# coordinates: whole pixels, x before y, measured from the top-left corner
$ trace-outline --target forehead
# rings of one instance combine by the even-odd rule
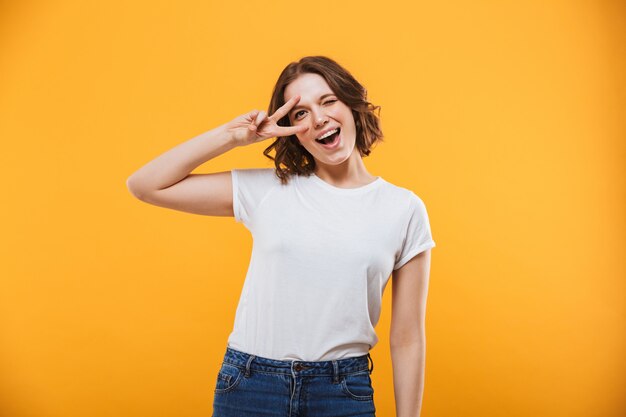
[[[323,94],[333,93],[331,89],[324,78],[318,74],[312,73],[306,73],[301,75],[293,81],[285,88],[284,97],[285,102],[292,98],[294,95],[301,95],[300,103],[304,102],[308,100],[312,100]]]

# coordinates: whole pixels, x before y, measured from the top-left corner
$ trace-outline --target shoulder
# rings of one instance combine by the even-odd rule
[[[240,180],[248,182],[257,183],[275,183],[280,181],[276,173],[274,168],[238,168],[231,170],[233,181],[238,181]]]
[[[257,177],[267,177],[275,174],[275,168],[236,168],[231,170],[234,173],[241,175],[245,175]]]
[[[388,197],[397,202],[402,202],[407,206],[413,207],[418,205],[422,205],[424,204],[422,200],[413,190],[385,181],[385,189]]]

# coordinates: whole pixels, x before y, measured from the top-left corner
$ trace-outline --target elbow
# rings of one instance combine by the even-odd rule
[[[426,337],[424,329],[420,328],[400,333],[396,332],[392,332],[389,338],[389,343],[391,348],[397,347],[401,348],[407,346],[424,346],[426,342]]]
[[[395,348],[399,348],[401,349],[407,347],[421,347],[425,346],[426,342],[424,337],[423,339],[406,339],[400,340],[394,339],[390,339],[389,344],[391,349]]]
[[[143,198],[144,193],[142,190],[136,183],[132,176],[126,180],[126,184],[127,188],[133,197],[138,198],[136,199],[142,200]]]

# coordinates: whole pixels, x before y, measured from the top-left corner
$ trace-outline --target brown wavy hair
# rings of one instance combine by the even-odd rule
[[[299,76],[306,73],[314,73],[322,76],[338,99],[351,108],[356,128],[356,139],[355,146],[363,158],[371,154],[371,149],[380,141],[384,141],[379,119],[380,111],[380,106],[375,106],[367,100],[367,90],[344,68],[334,60],[325,56],[308,56],[289,64],[282,71],[274,87],[267,114],[272,115],[278,109],[285,104],[284,93],[287,86]],[[282,184],[287,184],[291,175],[301,175],[310,176],[313,172],[316,164],[313,155],[304,148],[295,135],[279,137],[269,146],[264,150],[263,154],[274,162],[276,169],[276,174],[280,179]],[[291,126],[288,114],[276,122],[280,126]],[[272,149],[276,149],[276,157],[272,157],[269,153]]]

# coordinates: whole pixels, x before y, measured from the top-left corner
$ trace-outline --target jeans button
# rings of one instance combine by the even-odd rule
[[[294,369],[295,371],[299,371],[303,369],[301,364],[297,363],[296,365],[295,363]]]

